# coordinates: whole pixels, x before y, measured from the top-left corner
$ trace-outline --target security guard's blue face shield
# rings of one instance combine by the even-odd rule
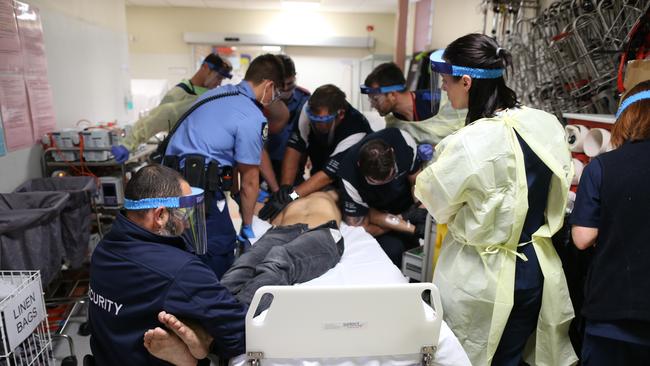
[[[157,233],[160,235],[177,237],[181,236],[192,245],[197,255],[207,254],[207,240],[205,214],[204,199],[204,190],[192,187],[192,191],[189,195],[178,197],[171,197],[149,198],[137,200],[125,199],[124,206],[125,210],[136,210],[155,209],[161,207],[166,208],[169,213],[168,219],[163,229]]]
[[[430,82],[432,97],[432,103],[437,105],[432,105],[434,112],[439,109],[440,98],[442,91],[442,75],[444,74],[459,77],[466,75],[474,79],[494,79],[502,77],[505,69],[485,69],[468,67],[453,65],[445,61],[442,57],[445,51],[444,48],[431,53],[430,57],[431,73],[431,82]]]

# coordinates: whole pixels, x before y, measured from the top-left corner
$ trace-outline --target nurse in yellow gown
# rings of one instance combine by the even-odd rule
[[[568,328],[574,314],[560,260],[551,242],[551,236],[561,228],[573,169],[562,126],[554,115],[520,105],[514,92],[506,86],[503,75],[506,67],[511,65],[511,55],[492,39],[482,34],[470,34],[454,41],[445,49],[431,55],[432,71],[443,79],[441,84],[454,108],[468,108],[466,126],[444,139],[436,146],[435,161],[421,172],[416,181],[415,194],[424,204],[438,223],[449,224],[432,280],[439,288],[445,313],[445,320],[461,342],[473,365],[518,365],[522,359],[532,365],[570,365],[578,361],[568,338]]]

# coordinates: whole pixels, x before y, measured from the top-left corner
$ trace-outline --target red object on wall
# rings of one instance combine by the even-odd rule
[[[373,32],[374,30],[374,25],[367,25],[366,27],[366,31],[369,32]]]

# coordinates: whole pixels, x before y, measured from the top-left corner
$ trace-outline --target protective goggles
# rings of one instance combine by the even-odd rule
[[[374,88],[362,84],[360,87],[360,94],[370,94],[368,95],[376,94],[384,94],[390,92],[402,91],[406,90],[406,85],[403,84],[397,85],[382,86]]]
[[[206,254],[207,250],[207,241],[204,200],[204,190],[192,187],[192,193],[186,196],[174,197],[149,198],[137,200],[124,199],[124,208],[128,210],[136,210],[153,209],[161,207],[167,208],[169,212],[169,218],[164,230],[170,236],[181,236],[189,243],[198,255]]]
[[[617,112],[616,113],[616,119],[618,119],[623,112],[632,104],[638,102],[642,100],[650,99],[650,90],[646,90],[648,91],[643,91],[635,94],[626,98],[620,106]]]
[[[205,61],[204,63],[208,65],[208,66],[211,70],[216,72],[223,77],[229,79],[231,79],[233,75],[230,72],[230,71],[222,67],[220,68],[211,62]]]
[[[305,109],[308,117],[312,124],[313,123],[317,123],[328,124],[332,123],[335,119],[336,117],[336,113],[328,115],[323,116],[319,116],[315,114],[313,114],[309,109]]]

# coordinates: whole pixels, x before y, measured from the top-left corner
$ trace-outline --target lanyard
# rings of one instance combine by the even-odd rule
[[[411,100],[412,100],[413,112],[413,121],[418,121],[420,120],[419,116],[417,112],[416,104],[416,100],[414,92],[410,92]]]

